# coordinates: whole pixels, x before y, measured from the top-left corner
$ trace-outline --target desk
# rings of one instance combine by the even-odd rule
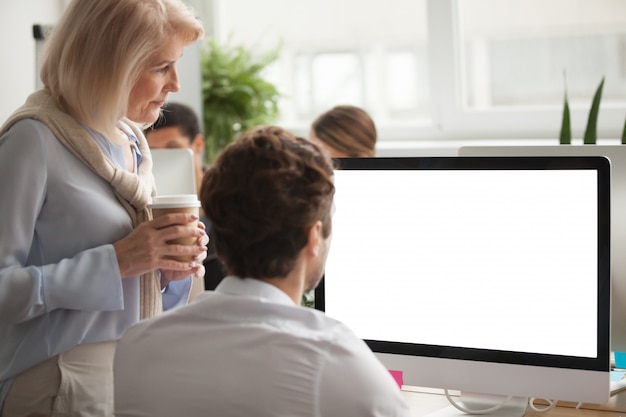
[[[556,407],[544,413],[537,413],[528,408],[525,417],[626,417],[626,391],[622,391],[611,397],[609,403],[601,405],[589,404],[584,404],[582,409],[575,409],[576,404],[569,402],[558,403]],[[402,392],[403,396],[411,408],[411,417],[422,417],[439,410],[448,407],[450,404],[441,390],[424,389],[415,387],[403,387]]]

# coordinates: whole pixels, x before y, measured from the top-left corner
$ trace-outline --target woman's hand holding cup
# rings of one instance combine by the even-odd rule
[[[199,221],[199,203],[195,195],[177,195],[171,196],[155,197],[152,206],[153,220],[142,223],[127,236],[114,244],[115,249],[122,278],[137,276],[155,269],[161,269],[161,283],[163,288],[170,281],[184,278],[191,275],[201,278],[204,274],[203,261],[206,257],[207,246],[209,239],[203,223]]]

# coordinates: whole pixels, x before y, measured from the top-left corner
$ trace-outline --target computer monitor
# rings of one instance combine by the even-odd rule
[[[555,145],[553,146],[466,146],[459,149],[459,156],[604,156],[610,159],[612,176],[611,181],[611,269],[612,285],[611,294],[612,301],[611,324],[611,351],[626,352],[626,191],[626,146],[614,145]]]
[[[194,155],[193,150],[186,148],[168,148],[166,149],[151,149],[151,154],[153,163],[153,167],[152,171],[154,176],[158,195],[193,194],[197,194]]]
[[[316,307],[348,325],[368,344],[387,369],[402,371],[404,384],[483,394],[514,397],[516,409],[500,408],[505,416],[523,415],[529,397],[592,403],[607,403],[609,396],[610,200],[610,161],[601,157],[527,157],[493,158],[438,157],[338,159],[332,241],[323,280],[315,294]],[[444,415],[458,415],[458,409],[443,410]]]

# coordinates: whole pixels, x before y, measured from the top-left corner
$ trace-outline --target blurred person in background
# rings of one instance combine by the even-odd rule
[[[199,190],[203,175],[206,168],[203,161],[205,140],[204,136],[201,131],[198,117],[193,109],[186,104],[174,102],[167,102],[162,111],[161,115],[153,125],[143,131],[151,149],[174,149],[187,148],[192,150],[194,155],[194,164],[197,190]]]
[[[377,138],[377,130],[374,122],[366,111],[358,107],[350,105],[338,105],[317,117],[310,128],[309,140],[317,145],[334,158],[343,157],[374,157]]]

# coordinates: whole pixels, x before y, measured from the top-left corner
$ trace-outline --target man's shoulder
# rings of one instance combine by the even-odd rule
[[[244,331],[270,332],[276,334],[283,334],[287,337],[309,344],[311,348],[329,351],[363,349],[364,343],[345,324],[312,308],[261,301],[253,299],[208,291],[197,296],[192,303],[166,312],[157,317],[146,319],[134,324],[125,332],[120,341],[120,348],[137,346],[141,343],[170,338],[182,337],[187,334],[205,334],[212,331],[224,331],[227,327]]]
[[[118,350],[120,345],[126,344],[131,345],[135,344],[138,340],[142,339],[145,334],[147,334],[151,337],[158,337],[159,329],[164,328],[176,329],[172,326],[177,322],[184,321],[185,310],[191,305],[186,305],[170,310],[166,311],[159,315],[154,317],[141,320],[131,325],[123,334],[118,344]]]

